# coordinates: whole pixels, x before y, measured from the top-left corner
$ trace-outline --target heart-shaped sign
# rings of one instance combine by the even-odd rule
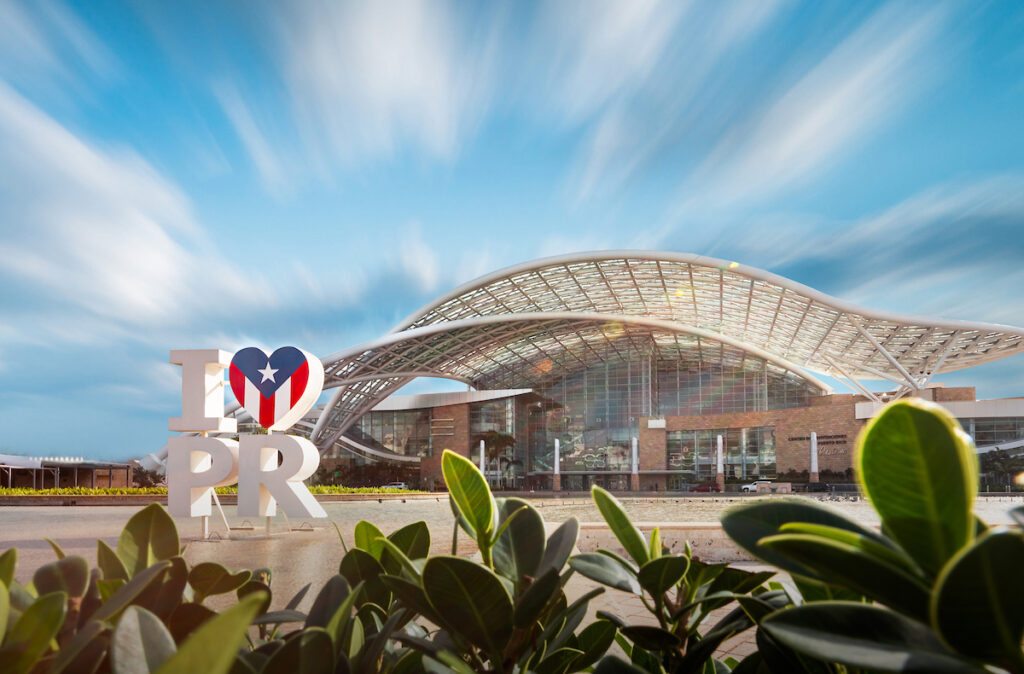
[[[240,350],[233,356],[229,371],[231,388],[242,407],[262,426],[269,430],[285,430],[301,419],[316,401],[322,390],[324,379],[324,372],[321,360],[297,347],[280,347],[268,356],[261,348],[249,347]]]

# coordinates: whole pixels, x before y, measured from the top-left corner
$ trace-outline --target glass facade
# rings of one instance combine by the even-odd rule
[[[983,447],[1024,439],[1024,418],[1016,417],[994,417],[990,418],[967,418],[958,420],[963,428],[974,440],[976,446]]]
[[[479,445],[482,440],[486,451],[485,474],[491,485],[509,488],[519,488],[524,475],[522,458],[517,454],[516,413],[516,401],[513,397],[497,400],[474,403],[469,405],[470,447],[470,454],[477,466],[479,459]]]
[[[742,428],[676,431],[669,431],[666,435],[666,470],[679,472],[679,476],[690,482],[700,482],[714,479],[717,467],[717,438],[720,434],[723,439],[723,463],[726,477],[744,480],[774,476],[776,472],[775,437],[773,427],[750,427]]]
[[[744,358],[729,365],[719,361],[712,365],[682,358],[637,357],[602,361],[574,372],[560,373],[554,371],[529,394],[469,404],[469,456],[479,466],[481,440],[486,452],[485,473],[492,486],[503,488],[550,488],[555,440],[559,442],[560,470],[564,489],[585,489],[596,483],[610,489],[628,489],[632,440],[639,436],[641,418],[663,416],[689,416],[769,410],[805,406],[821,392],[804,380],[756,358]],[[716,437],[723,435],[726,477],[744,480],[775,475],[776,467],[774,430],[768,426],[668,432],[664,463],[640,466],[641,471],[667,471],[666,485],[700,482],[714,478]],[[433,418],[431,409],[376,412],[365,414],[351,431],[386,450],[408,455],[432,456],[431,436],[454,434],[454,419]]]
[[[419,410],[384,411],[374,411],[362,416],[357,426],[361,437],[371,439],[388,451],[403,455],[432,456],[431,437],[431,409],[421,409]]]
[[[529,419],[529,472],[545,472],[553,470],[554,439],[560,440],[560,472],[629,472],[631,440],[638,435],[640,418],[654,416],[690,416],[789,408],[805,406],[821,392],[802,379],[751,357],[743,366],[709,365],[683,359],[665,360],[638,358],[632,360],[600,363],[581,371],[553,379],[537,392],[546,399],[526,412]],[[764,435],[764,429],[730,429],[724,434],[730,464],[739,468],[739,477],[775,473],[774,440]],[[687,456],[681,444],[667,452],[665,470],[686,465],[701,475],[701,451],[710,452],[710,439],[693,437],[687,446],[692,456]]]

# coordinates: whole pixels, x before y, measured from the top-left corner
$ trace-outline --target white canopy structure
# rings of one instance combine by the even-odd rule
[[[359,417],[413,378],[421,376],[451,378],[480,389],[530,387],[555,373],[580,369],[605,359],[656,353],[662,358],[684,353],[711,362],[736,365],[749,358],[762,360],[774,370],[793,373],[821,390],[831,390],[812,373],[842,378],[873,401],[880,399],[859,380],[886,380],[896,385],[895,397],[922,389],[934,375],[996,360],[1024,350],[1024,328],[890,313],[861,307],[829,296],[781,276],[729,261],[694,255],[652,251],[603,251],[546,258],[503,269],[465,284],[422,308],[381,338],[325,357],[326,387],[335,391],[313,428],[311,438],[322,449],[330,448]]]

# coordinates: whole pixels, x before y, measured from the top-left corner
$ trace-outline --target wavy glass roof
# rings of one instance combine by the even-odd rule
[[[698,351],[702,359],[734,365],[750,357],[799,375],[820,388],[827,389],[811,372],[847,378],[859,389],[858,379],[888,380],[910,391],[923,385],[932,375],[985,363],[1024,350],[1024,328],[895,314],[852,305],[777,275],[729,261],[687,254],[641,251],[604,251],[542,259],[505,269],[464,284],[415,313],[382,338],[324,358],[326,385],[337,389],[314,431],[314,440],[324,448],[372,406],[416,376],[448,377],[482,388],[534,386],[544,376],[544,368],[578,369],[602,359]]]

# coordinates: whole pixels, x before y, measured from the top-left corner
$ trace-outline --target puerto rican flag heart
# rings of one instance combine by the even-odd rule
[[[269,430],[285,430],[301,419],[316,401],[322,390],[324,379],[324,372],[321,360],[297,347],[280,347],[268,356],[261,348],[249,347],[240,350],[233,356],[229,372],[231,388],[242,407],[262,426]]]

